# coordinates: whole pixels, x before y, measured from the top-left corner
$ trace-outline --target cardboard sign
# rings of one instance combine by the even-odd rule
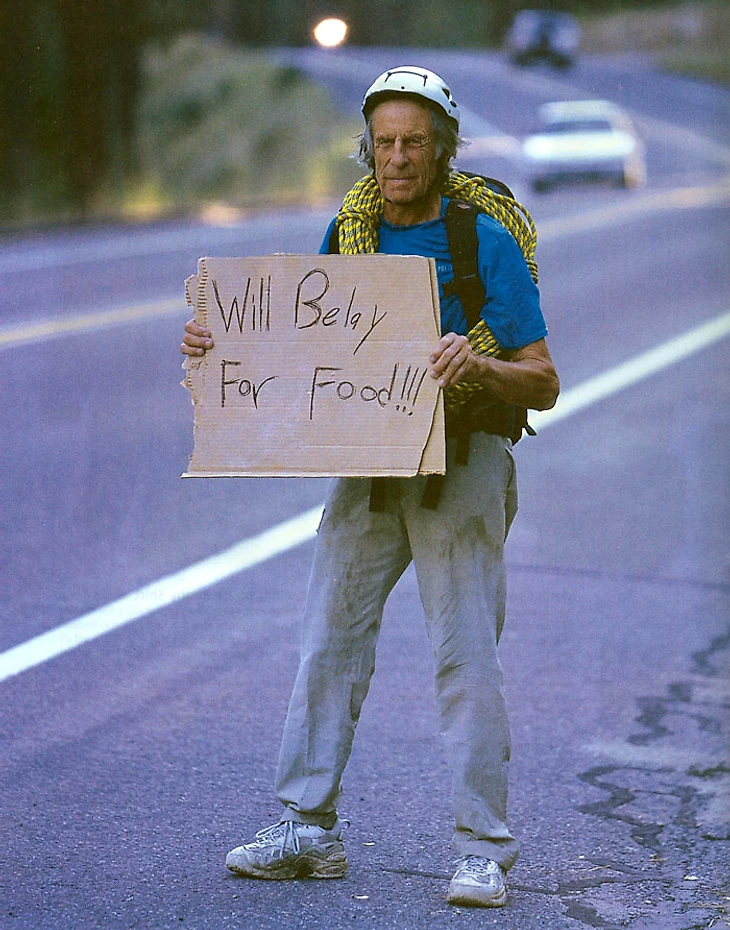
[[[190,390],[195,407],[194,448],[186,476],[407,476],[445,472],[444,414],[441,392],[429,373],[429,355],[440,334],[438,293],[434,261],[423,257],[378,255],[280,255],[244,258],[201,258],[197,275],[186,280],[187,301],[194,307],[195,319],[212,331],[215,345],[202,359],[186,357],[184,385]]]

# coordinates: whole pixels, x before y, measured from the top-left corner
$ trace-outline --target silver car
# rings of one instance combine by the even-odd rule
[[[609,179],[624,187],[635,187],[645,184],[646,176],[644,145],[637,136],[629,116],[618,105],[602,100],[556,102],[543,105],[538,112],[540,129],[524,138],[522,149],[523,163],[528,178],[536,190],[544,190],[559,183],[587,180]]]

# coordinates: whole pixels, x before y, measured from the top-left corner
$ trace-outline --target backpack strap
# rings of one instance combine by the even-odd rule
[[[486,176],[462,170],[460,173],[467,177],[474,178],[478,178],[492,191],[515,201],[515,196],[509,187],[505,183],[500,180]]]
[[[478,265],[478,239],[476,229],[476,218],[480,211],[477,207],[457,199],[449,199],[445,217],[446,228],[454,275],[452,281],[447,283],[443,288],[445,297],[455,293],[459,298],[467,320],[467,331],[471,330],[479,321],[485,297],[485,289],[480,277]],[[478,178],[493,192],[514,201],[514,195],[508,186],[499,180],[470,172],[462,171],[463,175],[470,178]]]
[[[477,207],[457,199],[450,199],[446,211],[445,219],[449,248],[451,256],[454,276],[443,288],[445,297],[455,293],[459,298],[467,320],[467,331],[471,330],[479,321],[485,298],[485,289],[479,273],[478,262],[478,239],[476,229],[476,218],[480,211]],[[507,185],[496,179],[467,172],[461,172],[468,177],[479,177],[491,191],[514,201],[514,195]]]
[[[340,251],[339,246],[339,228],[337,223],[333,223],[328,242],[328,254],[339,254]]]
[[[448,241],[453,267],[453,280],[444,285],[444,295],[449,296],[455,293],[459,298],[467,320],[467,331],[471,330],[479,320],[485,297],[485,288],[479,273],[478,262],[478,240],[476,228],[476,221],[479,210],[475,207],[462,201],[451,199],[447,206],[445,220]]]
[[[454,275],[453,279],[444,286],[444,295],[456,294],[459,298],[466,317],[468,333],[479,322],[486,293],[478,268],[478,237],[476,229],[477,216],[480,212],[476,206],[452,198],[448,203],[445,218],[448,242],[451,255]],[[483,417],[474,417],[468,428],[508,435],[516,444],[524,431],[531,435],[536,435],[527,420],[527,409],[520,406],[500,404],[491,406],[486,423]],[[496,179],[482,177],[490,190],[514,200],[514,195],[506,185]],[[464,171],[470,177],[477,176]]]

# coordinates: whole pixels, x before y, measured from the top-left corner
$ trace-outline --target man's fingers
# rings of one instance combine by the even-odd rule
[[[456,358],[449,366],[439,379],[439,386],[444,387],[451,386],[456,383],[467,374],[469,368],[468,363],[468,359],[464,359]]]
[[[190,335],[198,337],[210,338],[212,335],[208,329],[200,325],[193,319],[186,321],[185,327],[185,331]]]
[[[183,342],[180,347],[181,353],[189,355],[200,356],[204,354],[206,350],[205,348],[193,345]]]
[[[470,355],[470,349],[468,341],[465,337],[448,334],[439,341],[434,352],[431,356],[432,367],[432,376],[439,381],[439,386],[446,387],[453,383],[461,377],[468,363]]]
[[[212,335],[209,330],[201,326],[194,320],[188,320],[185,325],[185,332],[180,349],[183,354],[198,356],[203,355],[205,351],[213,347]]]
[[[437,363],[441,360],[450,360],[460,349],[464,344],[468,345],[468,340],[464,337],[451,333],[442,337],[437,344],[430,358],[432,363]]]

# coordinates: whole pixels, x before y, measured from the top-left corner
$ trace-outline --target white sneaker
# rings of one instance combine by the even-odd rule
[[[503,907],[507,901],[506,871],[496,862],[479,856],[470,855],[459,860],[457,869],[450,883],[447,901],[451,904],[476,907]]]
[[[319,826],[289,821],[283,821],[259,831],[252,842],[235,848],[226,856],[226,867],[232,871],[244,876],[267,879],[320,878],[341,878],[347,873],[347,862],[342,833],[348,822],[338,820],[330,831]]]

